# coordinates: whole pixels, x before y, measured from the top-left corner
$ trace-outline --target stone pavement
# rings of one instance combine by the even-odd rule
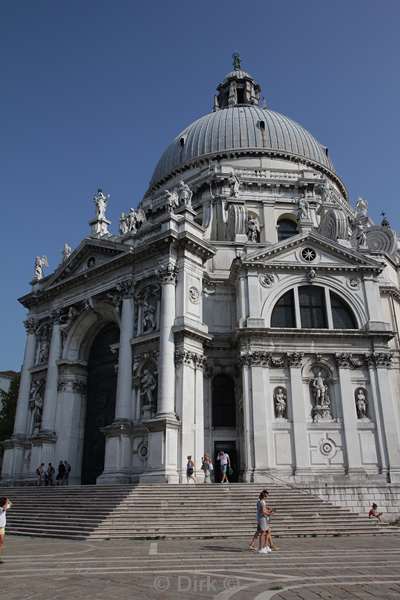
[[[81,597],[90,600],[195,600],[202,599],[237,600],[351,600],[400,599],[400,534],[384,536],[279,539],[280,550],[268,555],[256,555],[247,550],[247,539],[145,541],[119,540],[99,542],[67,541],[9,536],[6,540],[4,564],[0,565],[0,587],[3,597],[9,600],[76,600]]]

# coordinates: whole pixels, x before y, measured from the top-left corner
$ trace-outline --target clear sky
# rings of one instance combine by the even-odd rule
[[[47,254],[52,270],[59,264],[64,241],[75,247],[89,231],[88,222],[95,212],[91,198],[99,186],[111,195],[108,213],[117,232],[119,213],[140,202],[161,152],[176,134],[193,120],[210,111],[216,85],[231,68],[232,51],[241,53],[243,66],[260,82],[268,106],[300,122],[328,147],[337,170],[347,186],[353,203],[359,194],[368,199],[372,217],[377,221],[385,209],[393,226],[400,230],[399,197],[399,145],[400,139],[399,94],[400,0],[317,0],[187,1],[63,0],[0,0],[0,125],[1,244],[2,266],[0,305],[0,370],[20,368],[23,357],[25,334],[22,323],[26,312],[16,299],[29,290],[35,254]]]

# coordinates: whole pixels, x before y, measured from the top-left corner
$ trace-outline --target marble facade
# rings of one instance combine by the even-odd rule
[[[236,474],[241,481],[265,482],[272,476],[297,482],[400,481],[400,371],[398,325],[400,318],[399,252],[397,238],[386,218],[378,226],[369,219],[366,200],[351,207],[345,188],[319,145],[320,158],[288,149],[287,141],[265,140],[276,118],[271,110],[260,120],[259,87],[247,73],[236,67],[219,86],[213,116],[242,108],[256,117],[261,143],[239,141],[234,151],[228,141],[215,152],[211,146],[166,172],[162,158],[139,208],[122,214],[119,234],[110,234],[106,210],[108,197],[100,191],[95,195],[96,215],[90,222],[91,232],[76,249],[64,253],[63,263],[46,276],[47,257],[37,257],[31,291],[19,300],[27,309],[26,342],[14,434],[5,444],[2,479],[14,483],[34,480],[37,464],[68,459],[72,467],[71,482],[80,483],[87,422],[88,366],[97,334],[111,322],[119,329],[119,340],[111,349],[115,358],[116,378],[114,419],[99,427],[106,442],[97,483],[166,481],[170,483],[185,482],[186,457],[191,454],[199,470],[204,451],[213,456],[218,445],[234,449]],[[185,153],[194,130],[189,127],[172,142]],[[293,148],[298,132],[292,124],[287,131]]]

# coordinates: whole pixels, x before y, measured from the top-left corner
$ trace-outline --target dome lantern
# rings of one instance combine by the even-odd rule
[[[259,105],[261,91],[261,87],[254,79],[254,78],[241,68],[241,59],[238,53],[232,54],[233,62],[233,70],[227,74],[222,83],[218,85],[217,90],[218,94],[214,97],[214,111],[221,109],[239,105]]]

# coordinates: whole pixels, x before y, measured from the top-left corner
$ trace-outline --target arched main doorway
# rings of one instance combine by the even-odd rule
[[[88,363],[87,400],[81,482],[85,484],[95,484],[97,478],[104,470],[105,437],[101,430],[105,426],[111,424],[114,419],[117,376],[116,370],[117,358],[116,354],[112,353],[110,346],[119,342],[119,328],[114,324],[108,324],[96,336],[91,347]]]

